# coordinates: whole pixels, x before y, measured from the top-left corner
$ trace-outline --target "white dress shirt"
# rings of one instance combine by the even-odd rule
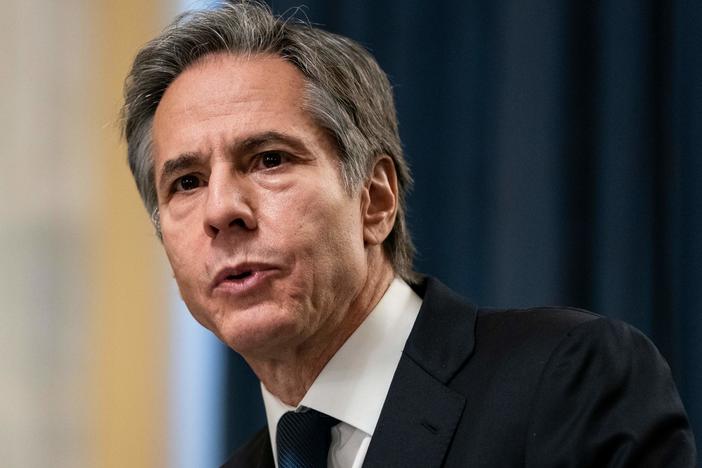
[[[328,458],[328,466],[334,468],[360,468],[363,462],[403,349],[421,307],[421,300],[403,280],[395,278],[375,308],[325,366],[296,409],[286,405],[261,385],[274,458],[277,468],[276,432],[278,421],[285,412],[311,408],[331,416],[340,421],[331,431],[331,443]]]

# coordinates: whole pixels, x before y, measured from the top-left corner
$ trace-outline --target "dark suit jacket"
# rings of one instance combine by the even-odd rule
[[[479,310],[431,277],[415,288],[424,301],[398,366],[365,459],[364,467],[492,467],[667,467],[695,467],[695,445],[689,424],[666,363],[651,342],[639,331],[623,323],[580,310],[564,308],[543,308],[524,310]],[[270,442],[266,427],[228,461],[224,467],[274,467]]]

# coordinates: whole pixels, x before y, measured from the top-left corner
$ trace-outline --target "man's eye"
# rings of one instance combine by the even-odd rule
[[[263,167],[268,169],[271,168],[276,167],[280,165],[284,162],[285,157],[284,153],[275,151],[263,153],[260,157],[260,163]]]
[[[186,175],[177,179],[174,186],[176,192],[188,191],[197,188],[202,184],[200,178],[194,175]]]

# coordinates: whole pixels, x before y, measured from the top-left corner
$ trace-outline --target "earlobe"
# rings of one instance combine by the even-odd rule
[[[398,195],[397,178],[394,162],[388,155],[382,155],[377,159],[370,177],[365,186],[365,199],[363,204],[364,236],[364,243],[372,245],[381,245],[393,228],[396,216]]]

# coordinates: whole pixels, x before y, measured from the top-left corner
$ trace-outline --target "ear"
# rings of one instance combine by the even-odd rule
[[[365,245],[379,245],[385,240],[393,228],[397,211],[398,190],[396,169],[393,161],[388,155],[382,155],[376,161],[370,179],[366,182],[363,195],[362,212],[364,225],[363,229],[364,241]]]

